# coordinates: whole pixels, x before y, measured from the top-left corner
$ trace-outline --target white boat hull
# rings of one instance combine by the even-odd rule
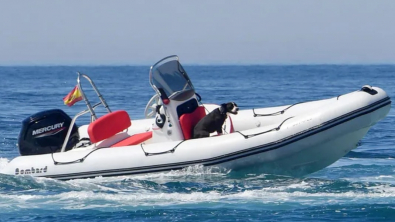
[[[390,99],[381,88],[374,88],[378,94],[372,95],[363,91],[358,91],[330,99],[310,102],[289,106],[275,107],[240,111],[238,115],[231,116],[233,127],[235,132],[228,134],[206,138],[164,142],[156,142],[148,141],[138,145],[112,148],[93,146],[58,153],[17,157],[2,169],[2,173],[14,175],[28,175],[61,179],[68,179],[135,174],[174,170],[194,165],[217,166],[227,170],[246,172],[279,174],[286,175],[301,176],[318,171],[333,163],[356,147],[358,143],[368,131],[370,127],[387,115],[390,109]],[[144,131],[150,127],[146,125],[150,120],[134,121],[129,131],[135,133]]]

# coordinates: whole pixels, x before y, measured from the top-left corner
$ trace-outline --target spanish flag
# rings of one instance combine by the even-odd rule
[[[82,96],[81,92],[78,87],[79,86],[75,86],[73,90],[67,95],[63,98],[64,104],[70,107],[76,103],[77,102],[82,100]]]

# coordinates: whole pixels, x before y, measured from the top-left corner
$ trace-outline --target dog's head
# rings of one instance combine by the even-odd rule
[[[238,108],[236,103],[232,102],[228,102],[228,103],[221,104],[220,108],[219,108],[221,113],[224,114],[229,113],[234,114],[238,114],[238,112],[239,108]]]

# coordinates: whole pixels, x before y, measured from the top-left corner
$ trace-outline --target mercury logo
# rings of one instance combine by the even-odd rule
[[[62,123],[58,123],[53,125],[48,126],[34,130],[32,133],[33,137],[35,135],[44,133],[49,132],[50,135],[56,134],[57,133],[64,129],[63,127],[64,123],[63,121]]]
[[[46,173],[47,171],[47,166],[43,167],[45,168],[36,168],[32,167],[29,169],[22,169],[16,168],[15,171],[15,175],[26,175],[31,174]]]

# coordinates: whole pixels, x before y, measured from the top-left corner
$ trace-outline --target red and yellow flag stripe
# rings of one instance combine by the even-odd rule
[[[75,104],[77,102],[82,100],[83,99],[82,94],[78,86],[75,86],[73,90],[67,95],[63,98],[64,104],[70,107],[71,106]]]

